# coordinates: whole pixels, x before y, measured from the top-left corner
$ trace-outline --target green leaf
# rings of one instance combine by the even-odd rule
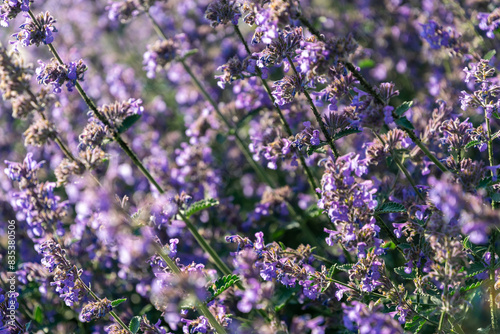
[[[488,269],[483,263],[479,262],[475,262],[470,265],[470,267],[466,269],[467,274],[466,277],[469,278],[479,274],[483,272]]]
[[[196,202],[191,205],[185,212],[186,217],[188,217],[188,218],[194,214],[205,209],[219,205],[219,201],[215,199],[209,198],[208,199],[204,199]]]
[[[389,242],[385,242],[381,247],[385,249],[389,249],[392,250],[396,248],[397,247],[395,243],[391,241],[387,241]]]
[[[491,196],[492,201],[496,202],[500,202],[500,193],[496,192],[494,193],[490,193],[490,198]]]
[[[40,306],[38,304],[34,312],[34,316],[33,317],[36,322],[40,324],[43,322],[43,312]]]
[[[327,142],[322,142],[318,145],[315,145],[309,146],[306,153],[309,155],[313,154],[314,152],[325,153],[327,152],[323,149],[323,146],[327,145]]]
[[[413,104],[413,101],[407,101],[405,102],[404,102],[399,106],[395,109],[394,113],[399,116],[402,116],[406,111],[410,109]]]
[[[128,116],[117,129],[118,133],[123,133],[126,131],[135,123],[141,118],[141,115],[139,114],[133,114],[135,115]]]
[[[471,249],[472,247],[472,245],[469,239],[469,236],[466,236],[463,241],[462,244],[463,242],[463,247],[466,249]]]
[[[382,205],[375,209],[375,214],[394,213],[402,212],[406,212],[406,208],[401,204],[393,202],[386,202],[382,204]]]
[[[280,246],[282,250],[286,250],[286,247],[283,242],[279,241],[278,243]]]
[[[131,320],[129,324],[129,329],[133,334],[137,333],[140,327],[140,319],[142,319],[138,316],[134,316]]]
[[[411,270],[413,271],[409,274],[408,275],[405,271],[404,272],[405,268],[403,265],[402,267],[398,267],[393,270],[397,273],[395,274],[397,274],[403,278],[408,280],[412,280],[416,278],[416,275],[415,270]]]
[[[328,272],[327,276],[328,278],[332,278],[337,266],[337,264],[335,264],[331,266]]]
[[[367,68],[373,68],[375,65],[375,61],[371,59],[363,59],[358,62],[358,66],[362,69]]]
[[[490,186],[490,182],[492,181],[492,177],[490,176],[488,176],[479,181],[477,188],[484,188],[488,186]]]
[[[411,122],[405,116],[400,118],[399,118],[395,120],[395,122],[398,126],[412,130],[414,129],[414,128]]]
[[[418,320],[422,319],[419,316],[414,316],[412,320],[405,323],[404,329],[407,330],[412,330],[410,329],[414,328],[419,325],[419,321]]]
[[[478,281],[461,288],[460,289],[461,292],[464,292],[472,290],[477,288],[480,287],[483,282],[482,281]]]
[[[305,214],[309,217],[314,218],[322,215],[324,210],[319,208],[315,205],[312,205],[306,209]]]
[[[126,301],[128,299],[124,298],[122,299],[113,300],[111,303],[111,305],[113,308]]]
[[[347,264],[339,265],[335,268],[341,271],[347,272],[352,269],[352,267],[355,265],[351,263],[352,264]]]
[[[210,301],[212,300],[237,283],[240,279],[238,275],[231,274],[222,277],[216,280],[208,289],[211,294]]]
[[[343,137],[353,134],[362,132],[362,131],[356,128],[351,128],[353,129],[347,129],[343,130],[336,134],[333,138],[333,140],[337,140]]]
[[[482,142],[479,140],[473,140],[466,144],[465,149],[467,149],[473,146],[480,144]]]
[[[486,55],[482,58],[486,60],[491,60],[492,57],[496,54],[496,50],[494,49],[490,50],[488,53],[487,51]]]

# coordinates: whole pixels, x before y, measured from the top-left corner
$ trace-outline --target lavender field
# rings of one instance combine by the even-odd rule
[[[0,333],[219,334],[291,334],[500,333],[500,0],[45,0],[2,0],[0,8]]]

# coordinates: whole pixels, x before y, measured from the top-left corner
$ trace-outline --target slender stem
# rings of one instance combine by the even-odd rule
[[[497,235],[497,230],[494,228],[492,234],[490,238],[490,244],[489,248],[490,254],[490,260],[489,277],[490,281],[489,292],[490,316],[491,322],[491,327],[492,333],[497,333],[497,321],[495,297],[495,291],[494,287],[495,283],[495,263],[496,257],[495,246]]]
[[[492,139],[490,121],[486,112],[486,107],[485,109],[485,117],[488,139],[487,137],[488,156],[490,167],[494,166],[493,150]],[[490,171],[493,179],[495,178],[496,174],[493,168]],[[492,199],[491,205],[494,210],[495,208],[495,201]]]
[[[122,328],[128,333],[132,333],[129,329],[128,327],[114,311],[110,311],[109,313]],[[89,294],[98,302],[102,301],[101,300],[90,288],[81,278],[78,274],[77,280],[78,279],[79,280]]]
[[[439,322],[438,327],[438,331],[441,331],[443,325],[446,312],[442,311],[441,313]]]
[[[202,301],[197,298],[196,307],[208,320],[217,333],[222,334],[226,334],[226,331],[213,315],[208,308]],[[164,254],[163,251],[159,245],[155,244],[155,247],[159,256],[165,261],[167,265],[173,273],[177,276],[181,275],[181,270],[173,260],[169,256]]]
[[[385,223],[379,216],[375,216],[376,221],[380,224],[377,224],[388,234],[391,240],[396,246],[396,247],[398,250],[403,256],[404,257],[405,255],[403,249],[399,246],[400,244],[400,242],[399,242],[394,234]]]
[[[163,38],[164,40],[168,40],[168,38],[159,25],[156,21],[152,16],[149,11],[148,9],[146,12],[146,13],[151,22],[153,26],[153,28],[159,37]]]
[[[424,153],[442,172],[448,172],[448,168],[441,163],[436,157],[422,142],[415,134],[411,129],[409,129],[402,127],[401,129],[407,133],[410,138]]]

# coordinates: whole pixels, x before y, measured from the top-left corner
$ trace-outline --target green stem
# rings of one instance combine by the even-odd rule
[[[490,167],[494,166],[493,150],[492,139],[490,121],[487,114],[486,113],[486,107],[485,110],[485,117],[488,139],[487,137],[488,156]],[[490,170],[492,178],[495,179],[496,174],[493,168]],[[494,210],[496,206],[496,205],[494,200],[492,199],[491,205]]]
[[[491,257],[490,263],[489,274],[490,283],[489,290],[489,297],[490,311],[491,325],[492,333],[497,333],[497,321],[495,299],[495,291],[494,287],[496,278],[495,277],[495,262],[496,258],[495,245],[497,235],[497,231],[495,228],[490,238],[490,245],[489,249]]]
[[[446,312],[442,311],[441,313],[439,322],[438,327],[438,328],[439,333],[442,329],[444,321],[444,319]]]
[[[388,234],[391,240],[396,246],[399,252],[405,257],[405,255],[403,249],[399,246],[400,244],[400,242],[399,242],[394,234],[385,223],[379,216],[375,216],[376,221],[378,222],[380,227]]]

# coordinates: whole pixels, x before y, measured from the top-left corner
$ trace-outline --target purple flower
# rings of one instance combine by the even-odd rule
[[[205,18],[210,21],[210,25],[215,28],[220,24],[225,25],[230,22],[235,25],[239,24],[238,23],[238,19],[242,16],[239,10],[239,4],[237,1],[223,0],[216,0],[211,2],[207,8],[205,14]]]
[[[17,41],[11,43],[15,44],[15,48],[17,49],[17,45],[27,46],[34,45],[39,46],[41,43],[48,44],[52,43],[54,39],[53,33],[58,30],[52,25],[57,21],[47,12],[37,15],[37,24],[29,17],[27,18],[25,23],[20,26],[21,32],[12,35]]]
[[[110,312],[113,308],[110,301],[106,298],[104,298],[99,301],[87,303],[82,309],[80,316],[80,319],[84,322],[90,322],[91,320],[95,320],[99,319],[103,317]]]
[[[78,62],[71,62],[68,64],[61,65],[55,58],[52,58],[50,63],[46,64],[39,60],[40,67],[36,68],[37,79],[39,84],[48,85],[52,85],[54,93],[60,93],[62,85],[66,83],[67,90],[71,92],[75,86],[77,81],[84,81],[84,73],[87,69],[87,65],[83,64],[83,60],[79,60]]]
[[[21,12],[28,12],[30,8],[30,0],[8,0],[4,1],[0,8],[0,25],[6,28],[9,24],[9,21],[13,19]]]
[[[479,21],[478,28],[486,32],[486,36],[489,38],[494,39],[495,35],[495,31],[500,27],[500,8],[496,8],[492,13],[486,13],[482,12],[478,13],[477,18]]]
[[[275,90],[271,93],[275,99],[276,104],[282,106],[289,103],[293,101],[296,94],[303,92],[305,84],[301,76],[292,75],[294,76],[286,76],[281,80],[274,82],[274,86]]]
[[[398,322],[389,314],[380,312],[381,305],[376,306],[372,301],[368,307],[362,303],[357,301],[353,301],[350,306],[343,304],[342,305],[344,312],[343,322],[346,328],[351,331],[359,331],[360,334],[375,334],[379,333],[390,334],[396,334],[403,333],[403,330]]]

